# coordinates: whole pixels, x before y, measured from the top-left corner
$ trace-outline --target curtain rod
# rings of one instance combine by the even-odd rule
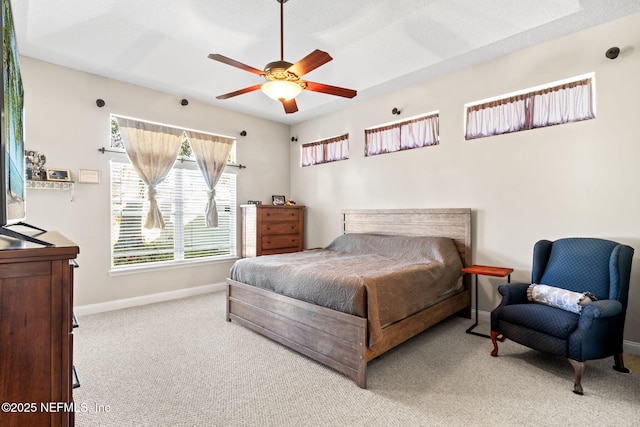
[[[97,150],[103,154],[105,154],[105,152],[110,152],[122,154],[126,154],[122,151],[110,149],[103,147],[102,147]],[[227,163],[226,166],[232,167],[236,167],[240,169],[243,169],[248,167],[246,165],[238,164]],[[187,161],[188,162],[195,162],[195,160],[189,159],[182,157],[180,157],[180,161],[183,162]]]

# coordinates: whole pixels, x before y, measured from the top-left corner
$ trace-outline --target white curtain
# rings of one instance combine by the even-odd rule
[[[541,127],[551,125],[560,124],[594,118],[592,96],[591,79],[587,81],[579,82],[576,84],[569,84],[536,94],[532,100],[533,127]]]
[[[311,143],[307,144],[303,144],[301,147],[301,166],[307,166],[324,163],[325,162],[324,155],[324,147],[322,143]]]
[[[158,231],[164,229],[165,223],[156,199],[158,185],[163,181],[171,170],[177,158],[181,146],[183,131],[170,127],[121,118],[116,118],[128,158],[139,176],[148,187],[149,210],[143,228],[149,230],[154,230]]]
[[[467,118],[466,139],[471,139],[512,132],[520,130],[527,126],[527,115],[526,110],[527,96],[518,96],[467,108]]]
[[[541,90],[467,107],[467,119],[465,136],[466,140],[506,133],[590,119],[594,118],[592,91],[592,79],[588,78],[559,85]]]
[[[229,154],[235,141],[234,139],[220,136],[190,131],[184,131],[187,137],[195,156],[196,161],[208,188],[208,200],[205,213],[205,219],[207,227],[218,227],[218,215],[215,200],[215,188],[217,183],[225,168]]]
[[[405,121],[370,129],[365,129],[365,156],[369,156],[434,145],[439,144],[439,114],[430,114],[428,115]]]
[[[400,150],[409,149],[427,146],[436,145],[439,143],[439,124],[438,115],[434,115],[401,123],[400,130]]]
[[[386,126],[378,128],[365,130],[365,156],[371,156],[400,150],[400,126]]]
[[[343,135],[323,140],[301,145],[301,166],[308,166],[341,160],[345,160],[349,158],[349,137],[348,133]]]
[[[340,138],[325,145],[326,161],[329,162],[340,160],[349,159],[349,142],[347,138]]]

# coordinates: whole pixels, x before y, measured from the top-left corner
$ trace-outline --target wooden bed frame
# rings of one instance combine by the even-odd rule
[[[373,350],[368,347],[367,319],[298,300],[227,278],[227,320],[237,322],[288,347],[344,374],[354,380],[359,387],[366,388],[366,367],[368,362],[435,324],[455,314],[471,317],[471,296],[469,275],[464,275],[465,290],[452,296],[405,319],[383,328],[383,339]],[[396,209],[374,210],[346,210],[342,212],[344,233],[370,233],[450,237],[455,241],[465,266],[471,265],[471,210],[466,208],[456,209]]]

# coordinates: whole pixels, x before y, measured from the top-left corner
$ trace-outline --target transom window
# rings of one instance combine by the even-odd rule
[[[577,77],[498,97],[465,105],[465,136],[467,140],[537,128],[591,119],[595,118],[595,74],[590,74]]]
[[[365,156],[370,156],[435,145],[439,145],[439,112],[435,112],[371,128],[365,129]]]
[[[301,167],[349,159],[349,137],[348,133],[343,135],[301,145]]]

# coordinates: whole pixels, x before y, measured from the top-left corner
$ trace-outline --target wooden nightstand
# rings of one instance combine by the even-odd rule
[[[467,333],[488,338],[491,336],[480,333],[472,331],[478,324],[478,275],[498,277],[507,277],[507,282],[510,283],[510,275],[514,270],[511,268],[498,267],[492,266],[472,265],[462,269],[462,272],[468,274],[475,274],[475,323],[466,330]]]

